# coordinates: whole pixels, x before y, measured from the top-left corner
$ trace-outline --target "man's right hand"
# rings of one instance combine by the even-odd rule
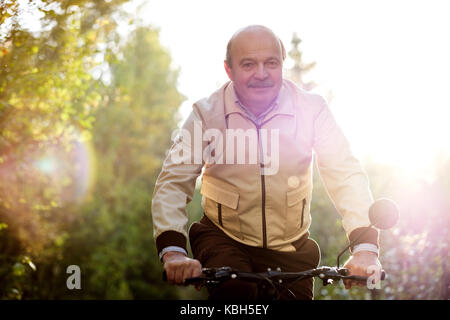
[[[202,275],[202,268],[201,264],[198,260],[189,258],[185,254],[178,252],[174,251],[170,251],[165,253],[162,259],[164,264],[164,269],[166,273],[168,283],[173,284],[183,284],[183,281],[187,278],[196,277]]]

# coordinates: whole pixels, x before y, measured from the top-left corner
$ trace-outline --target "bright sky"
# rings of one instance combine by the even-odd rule
[[[189,98],[181,107],[183,117],[187,115],[193,102],[211,93],[227,79],[223,66],[226,44],[231,35],[238,29],[249,24],[264,24],[280,36],[289,51],[293,32],[297,32],[302,41],[300,45],[305,62],[316,61],[316,66],[307,77],[320,85],[314,91],[326,95],[330,90],[333,96],[330,106],[342,128],[351,142],[355,153],[362,157],[369,155],[375,160],[390,163],[415,170],[429,167],[435,153],[450,154],[450,101],[449,97],[450,73],[450,43],[449,39],[450,23],[450,3],[446,1],[332,1],[241,1],[229,0],[225,2],[193,0],[187,1],[149,1],[144,7],[142,14],[144,21],[160,28],[161,43],[170,50],[175,65],[181,68],[178,89]]]

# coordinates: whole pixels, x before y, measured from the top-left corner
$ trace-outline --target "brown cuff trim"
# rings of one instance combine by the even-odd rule
[[[377,230],[373,228],[363,227],[354,230],[350,233],[349,237],[349,241],[351,242],[356,239],[357,239],[355,243],[352,246],[363,243],[370,243],[375,245],[379,248],[379,235]],[[366,233],[364,234],[361,236],[362,233]]]
[[[177,246],[182,248],[187,251],[186,246],[186,238],[182,233],[174,231],[166,231],[162,233],[156,238],[156,245],[158,253],[159,256],[159,254],[165,247],[172,246]]]

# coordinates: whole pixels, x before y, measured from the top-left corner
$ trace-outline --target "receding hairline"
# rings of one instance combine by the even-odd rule
[[[234,33],[228,42],[226,50],[226,58],[225,60],[228,66],[231,68],[232,62],[232,58],[231,53],[232,45],[236,37],[243,33],[245,33],[255,31],[265,31],[272,35],[273,35],[274,38],[278,40],[281,49],[282,59],[284,61],[286,56],[286,52],[283,44],[281,40],[272,30],[265,26],[261,25],[249,25],[238,30]]]

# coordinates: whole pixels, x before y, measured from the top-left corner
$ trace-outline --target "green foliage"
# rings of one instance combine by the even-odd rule
[[[108,90],[108,103],[94,115],[97,120],[93,129],[94,146],[97,151],[97,171],[98,179],[92,200],[83,207],[83,225],[90,225],[89,230],[77,234],[73,239],[80,246],[84,246],[88,238],[92,246],[79,258],[88,257],[80,266],[89,275],[84,297],[113,299],[176,298],[175,288],[164,286],[161,277],[162,267],[157,257],[151,229],[150,203],[153,186],[160,169],[162,158],[170,143],[170,133],[176,126],[174,115],[183,98],[175,88],[176,74],[170,68],[170,57],[159,45],[157,30],[139,26],[129,37],[129,41],[119,49],[121,57],[109,51],[109,59],[112,72],[112,82]]]
[[[87,29],[82,27],[104,19],[109,9],[114,9],[121,1],[112,1],[108,10],[103,9],[104,3],[92,1],[45,1],[19,4],[14,1],[1,2],[0,55],[0,176],[0,222],[8,224],[8,229],[0,234],[0,272],[2,276],[0,296],[23,298],[26,270],[21,267],[24,254],[42,262],[53,258],[53,252],[59,249],[51,248],[47,253],[46,248],[54,242],[61,242],[59,223],[64,223],[56,218],[62,197],[61,190],[70,183],[71,173],[63,173],[55,179],[40,166],[40,160],[55,148],[69,151],[77,134],[86,135],[92,121],[91,112],[100,104],[99,84],[88,71],[94,66],[91,56],[98,50],[98,43],[92,36],[96,36],[100,40],[106,38],[108,26],[97,27],[94,33],[88,34]],[[37,31],[28,30],[22,27],[21,13],[26,9],[34,10],[34,14],[41,13],[42,30]],[[66,161],[72,156],[68,152],[61,152]],[[28,283],[29,291],[34,287]]]
[[[176,89],[177,73],[171,70],[169,54],[159,46],[158,31],[145,27],[138,27],[123,46],[116,30],[119,5],[126,1],[86,1],[43,1],[38,4],[27,4],[43,14],[39,31],[25,30],[21,25],[20,6],[10,2],[2,3],[1,9],[0,86],[0,223],[0,297],[8,299],[137,298],[175,298],[178,292],[172,286],[162,290],[161,270],[151,232],[150,205],[152,189],[177,120],[174,116],[183,98]],[[97,172],[97,183],[85,202],[81,204],[76,196],[83,167],[79,152],[91,137],[97,160],[91,164]],[[66,268],[73,264],[79,265],[82,273],[82,291],[71,291],[66,288]],[[93,77],[97,66],[111,71],[111,83],[104,83],[100,77]]]

